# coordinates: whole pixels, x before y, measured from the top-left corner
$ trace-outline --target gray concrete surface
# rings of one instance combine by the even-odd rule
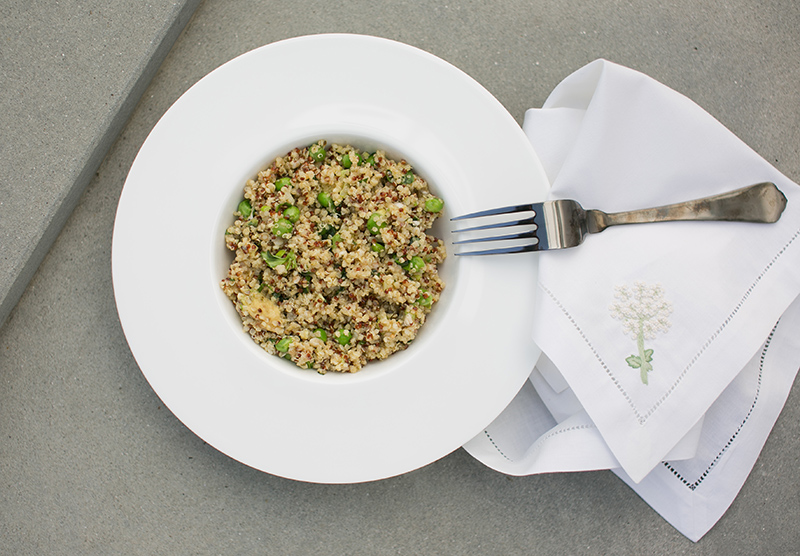
[[[574,1],[440,2],[311,2],[304,0],[208,0],[201,5],[161,67],[0,334],[0,554],[145,554],[461,554],[800,554],[800,388],[796,385],[748,481],[725,516],[700,543],[691,544],[608,471],[512,478],[491,471],[460,450],[424,468],[399,477],[368,484],[331,486],[297,483],[255,471],[225,457],[188,431],[161,403],[142,376],[127,347],[115,312],[110,269],[111,234],[115,208],[126,174],[147,133],[176,98],[206,73],[244,51],[289,36],[334,31],[374,34],[408,42],[450,61],[486,85],[521,123],[525,108],[540,106],[551,89],[569,73],[599,56],[642,70],[694,99],[796,182],[800,178],[800,8],[794,0],[678,0],[667,2]],[[38,152],[34,144],[19,149]]]
[[[121,129],[125,124],[149,82],[200,0],[156,0],[148,3],[108,0],[0,1],[0,162],[0,326],[13,308]]]

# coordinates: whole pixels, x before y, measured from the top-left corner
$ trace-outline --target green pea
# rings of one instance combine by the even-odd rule
[[[275,187],[276,191],[280,191],[283,187],[288,186],[291,184],[291,179],[288,177],[283,177],[275,181]]]
[[[412,273],[418,273],[422,271],[425,266],[425,262],[420,256],[414,256],[410,259],[408,267],[408,271]]]
[[[444,208],[444,203],[442,199],[436,198],[435,197],[427,200],[424,206],[426,211],[433,213],[439,212]]]
[[[403,178],[402,183],[408,185],[406,184],[410,184],[414,181],[415,177],[415,176],[413,172],[409,171]]]
[[[342,156],[342,167],[346,169],[347,169],[351,168],[352,164],[349,154],[349,153]]]
[[[283,211],[283,216],[292,223],[296,223],[300,217],[300,210],[295,205],[291,205]]]
[[[425,289],[421,289],[419,298],[416,301],[417,304],[423,307],[430,307],[432,304],[432,298],[431,294],[426,291]]]
[[[326,153],[324,147],[318,144],[313,144],[309,149],[309,153],[312,159],[316,162],[321,162],[325,159]]]
[[[345,329],[340,329],[335,332],[335,336],[339,344],[343,346],[349,344],[352,338],[352,333]]]
[[[314,331],[314,335],[322,341],[325,342],[327,341],[327,333],[323,328],[322,330],[321,328]]]
[[[277,342],[275,345],[276,350],[282,353],[287,353],[292,342],[292,338],[286,337]]]
[[[367,222],[367,229],[372,235],[376,235],[380,233],[380,229],[385,228],[388,224],[385,220],[384,214],[377,212],[371,214]]]
[[[244,218],[248,218],[252,213],[252,207],[250,201],[245,199],[239,203],[238,207],[238,211]]]
[[[272,232],[277,236],[282,236],[291,233],[293,229],[293,225],[292,222],[284,218],[280,218],[273,227]]]
[[[317,200],[323,207],[327,208],[331,207],[332,203],[332,199],[330,193],[325,191],[321,191],[317,196]]]
[[[385,247],[382,243],[377,242],[373,242],[371,246],[371,250],[376,253],[384,251]]]

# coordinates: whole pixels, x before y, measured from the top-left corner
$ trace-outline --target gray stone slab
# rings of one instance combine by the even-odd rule
[[[146,3],[120,0],[58,1],[0,2],[0,162],[0,326],[10,312],[141,96],[147,84],[193,12],[200,0],[158,0]]]
[[[698,544],[687,541],[608,471],[513,478],[491,471],[460,450],[418,471],[371,484],[331,486],[297,483],[257,472],[220,454],[186,429],[163,405],[140,373],[127,347],[115,310],[110,266],[111,234],[116,206],[128,169],[148,132],[174,100],[207,72],[242,52],[288,36],[333,31],[368,33],[402,40],[447,59],[480,80],[521,122],[525,108],[540,106],[551,89],[570,72],[599,56],[645,71],[697,101],[792,179],[800,180],[800,10],[793,0],[677,0],[668,3],[507,1],[501,4],[455,0],[445,4],[416,0],[383,4],[369,0],[333,4],[298,0],[206,0],[186,27],[0,334],[0,554],[142,554],[422,554],[484,555],[543,554],[692,554],[703,555],[800,554],[800,389],[797,383],[749,479],[726,515]]]

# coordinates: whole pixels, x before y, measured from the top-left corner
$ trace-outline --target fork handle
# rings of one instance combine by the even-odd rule
[[[734,221],[768,223],[776,222],[780,217],[787,203],[787,199],[772,182],[764,182],[721,194],[696,200],[647,209],[610,213],[594,210],[587,211],[589,233],[599,232],[610,226],[628,224],[674,221]]]

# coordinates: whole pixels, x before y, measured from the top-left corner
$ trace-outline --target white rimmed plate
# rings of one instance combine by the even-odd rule
[[[500,205],[544,199],[547,182],[534,151],[516,122],[495,98],[469,76],[435,56],[395,41],[360,35],[315,35],[277,42],[251,51],[219,67],[188,90],[164,115],[144,143],[127,177],[118,208],[113,237],[113,282],[118,310],[127,341],[144,375],[168,408],[193,432],[226,455],[270,474],[309,482],[346,483],[380,479],[407,472],[439,459],[475,436],[505,408],[526,380],[540,352],[530,338],[537,268],[536,254],[480,258],[453,257],[450,216]],[[242,330],[237,314],[218,286],[233,255],[224,248],[223,234],[242,195],[243,183],[278,155],[321,138],[367,149],[384,148],[390,156],[407,159],[447,205],[433,232],[448,244],[448,259],[439,270],[448,286],[411,347],[355,374],[316,374],[264,353]]]

